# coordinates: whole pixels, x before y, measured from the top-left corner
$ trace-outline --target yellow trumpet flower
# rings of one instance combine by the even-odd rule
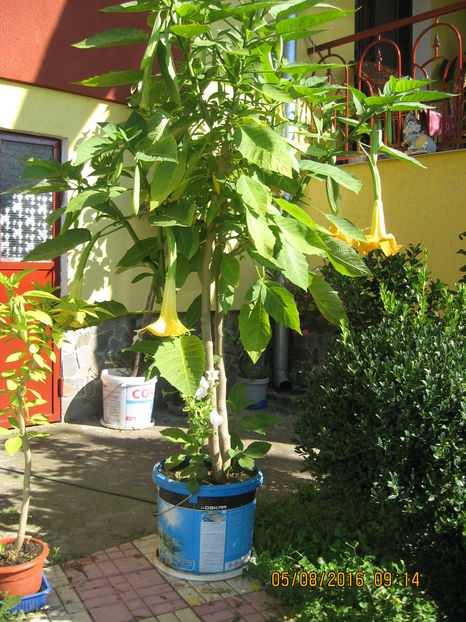
[[[402,246],[396,243],[394,235],[386,232],[381,189],[381,181],[379,172],[377,166],[377,142],[380,138],[379,130],[374,127],[373,136],[373,142],[370,155],[363,149],[367,156],[373,182],[374,200],[372,215],[372,220],[370,232],[365,241],[351,239],[342,232],[332,225],[329,229],[334,236],[345,241],[356,248],[360,253],[365,254],[376,249],[381,249],[386,256],[394,255],[400,250]]]
[[[144,328],[156,336],[163,337],[167,337],[180,336],[190,331],[182,324],[177,314],[176,301],[176,266],[175,262],[176,258],[176,247],[174,237],[168,235],[168,242],[169,266],[165,283],[160,314],[159,318],[153,323]]]

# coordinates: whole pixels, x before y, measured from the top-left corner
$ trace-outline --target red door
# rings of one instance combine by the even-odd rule
[[[4,194],[0,195],[0,271],[7,276],[30,267],[34,269],[22,282],[23,292],[31,288],[32,283],[45,284],[49,282],[54,286],[59,285],[59,261],[24,262],[23,258],[34,248],[57,233],[55,229],[57,225],[49,225],[46,220],[48,215],[58,207],[58,197],[53,193],[37,195]],[[60,161],[60,142],[52,139],[0,132],[0,193],[21,184],[19,177],[25,165],[20,161],[31,157],[47,160],[54,158]],[[60,360],[58,356],[56,363],[52,365],[53,373],[47,377],[46,383],[34,387],[47,401],[47,405],[40,408],[41,412],[49,417],[50,422],[60,421],[60,401],[59,396]],[[0,393],[0,426],[8,427],[7,417],[2,413],[8,401],[7,396]],[[0,372],[9,351],[15,346],[0,342]],[[4,388],[4,381],[0,378],[0,388]],[[0,297],[4,297],[5,293],[2,287]]]

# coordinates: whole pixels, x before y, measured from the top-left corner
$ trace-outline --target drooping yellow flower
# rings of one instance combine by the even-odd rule
[[[182,324],[177,314],[176,301],[176,247],[174,237],[168,235],[168,261],[169,265],[163,294],[161,310],[159,318],[153,323],[144,328],[156,336],[163,337],[167,337],[180,336],[190,331]]]
[[[329,229],[334,236],[345,241],[356,248],[360,253],[365,254],[373,250],[380,249],[387,256],[394,255],[403,247],[397,243],[393,234],[387,233],[385,223],[382,196],[380,175],[377,166],[377,146],[380,139],[380,131],[375,127],[373,133],[373,137],[370,154],[363,149],[367,156],[372,178],[374,195],[374,202],[372,214],[372,221],[369,235],[365,235],[366,241],[355,240],[349,237],[332,225]]]

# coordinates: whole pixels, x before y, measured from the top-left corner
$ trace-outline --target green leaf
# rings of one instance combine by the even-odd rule
[[[15,437],[7,439],[5,442],[5,448],[8,454],[11,456],[15,455],[15,454],[22,446],[22,440],[19,436],[15,436]]]
[[[228,313],[233,305],[235,293],[235,287],[226,282],[223,278],[220,278],[218,288],[219,301],[223,311],[225,315]]]
[[[390,147],[384,144],[378,144],[378,150],[385,153],[398,160],[407,162],[413,164],[422,168],[426,168],[420,161],[412,157],[407,154],[396,149]]]
[[[300,251],[308,255],[323,255],[326,249],[326,245],[322,241],[318,234],[304,225],[300,222],[293,219],[276,215],[278,216],[274,216],[274,221],[280,229],[280,238],[283,245],[291,246]]]
[[[199,232],[197,228],[193,226],[189,227],[177,227],[174,231],[178,249],[187,259],[191,260],[197,252],[199,248]]]
[[[277,262],[280,268],[281,273],[284,277],[297,286],[305,291],[307,290],[308,282],[308,274],[309,270],[306,258],[302,252],[291,243],[284,242],[280,244],[279,251],[276,257]]]
[[[248,209],[246,209],[246,221],[248,233],[252,243],[255,247],[260,255],[266,258],[273,258],[273,254],[276,240],[274,233],[271,231],[265,218],[261,216],[257,217]]]
[[[240,273],[240,266],[238,261],[232,256],[228,254],[223,256],[220,266],[220,272],[221,276],[227,283],[233,287],[237,287],[239,283]]]
[[[93,76],[74,83],[89,87],[108,87],[117,86],[136,83],[142,79],[142,72],[137,70],[128,70],[124,71],[111,71],[104,74]]]
[[[250,305],[244,304],[241,308],[239,315],[239,324],[240,338],[244,348],[248,353],[253,362],[256,363],[269,342],[272,334],[270,324],[269,316],[263,302],[260,298],[256,300],[254,305]]]
[[[324,240],[328,248],[326,254],[329,260],[339,273],[352,277],[371,275],[369,270],[356,251],[346,243],[330,236],[326,236]]]
[[[168,162],[161,162],[156,165],[151,183],[150,196],[150,209],[152,210],[160,206],[161,203],[167,199],[172,192],[178,188],[182,181],[186,171],[185,162],[186,156],[183,150],[178,156],[178,163]]]
[[[337,166],[322,163],[309,160],[302,160],[300,163],[300,169],[309,172],[315,176],[329,177],[335,180],[339,184],[348,189],[356,193],[358,193],[362,186],[361,181],[354,175]]]
[[[5,436],[9,435],[14,432],[13,431],[0,427],[0,436]]]
[[[8,378],[6,382],[7,389],[10,391],[14,392],[17,390],[18,386],[18,385],[13,379],[9,378]]]
[[[39,309],[35,310],[31,310],[27,312],[28,315],[43,324],[50,326],[52,326],[52,319],[50,315],[43,311]]]
[[[109,193],[105,191],[93,190],[85,190],[70,199],[66,207],[66,212],[75,212],[80,211],[86,207],[94,207],[107,201],[109,197]]]
[[[295,97],[292,95],[280,85],[268,84],[267,83],[262,86],[262,93],[267,97],[276,101],[284,103],[292,103],[295,101]]]
[[[339,326],[342,320],[347,320],[346,312],[338,295],[324,279],[316,274],[309,275],[309,290],[321,314],[332,324]]]
[[[242,457],[238,459],[238,464],[244,469],[248,471],[253,471],[254,469],[255,464],[253,459],[249,457],[245,456],[242,456]]]
[[[186,38],[190,38],[207,32],[211,29],[208,25],[198,24],[182,24],[178,25],[172,25],[169,30],[174,34],[181,37]]]
[[[406,91],[415,90],[423,88],[433,83],[433,80],[417,80],[404,77],[402,78],[397,78],[394,76],[390,76],[389,83],[391,93],[402,93]]]
[[[314,27],[343,17],[347,15],[354,14],[354,10],[348,10],[334,9],[317,13],[313,13],[298,17],[293,17],[280,21],[276,23],[276,29],[277,33],[282,34],[292,33],[296,31],[305,31],[314,28]]]
[[[345,234],[348,238],[364,242],[367,241],[362,231],[355,225],[350,221],[343,217],[332,214],[325,214],[326,218],[340,231]]]
[[[288,177],[292,177],[292,170],[298,170],[299,166],[295,158],[289,150],[286,142],[268,126],[257,123],[248,123],[236,128],[234,134],[234,142],[236,147],[245,159],[266,171],[273,171]]]
[[[175,138],[171,135],[167,135],[155,142],[151,142],[136,152],[135,156],[136,160],[151,162],[154,161],[164,161],[178,163],[177,144]]]
[[[203,344],[197,337],[189,335],[163,342],[159,347],[154,357],[154,361],[162,376],[183,394],[189,396],[194,396],[199,386],[200,380],[205,370],[205,356]]]
[[[151,238],[147,238],[140,240],[127,250],[116,266],[119,269],[125,269],[140,266],[145,261],[146,261],[158,250],[157,239],[153,237]]]
[[[168,438],[174,442],[181,444],[184,446],[190,443],[189,439],[186,433],[182,430],[178,428],[166,428],[160,432],[161,435]]]
[[[282,2],[274,7],[271,8],[269,12],[272,17],[277,19],[282,19],[294,13],[298,13],[302,11],[313,7],[321,1],[319,0],[290,0],[284,3]]]
[[[288,290],[279,284],[269,280],[263,280],[262,297],[265,309],[270,316],[276,321],[296,331],[301,335],[299,316],[294,298]]]
[[[278,423],[280,418],[274,415],[263,413],[253,415],[247,415],[243,417],[239,423],[240,427],[246,430],[255,432],[261,434],[266,434],[268,428]]]
[[[176,269],[176,286],[178,290],[183,286],[191,271],[190,263],[184,255],[180,253],[177,257],[175,261]]]
[[[172,55],[171,44],[167,41],[160,40],[158,44],[157,49],[157,57],[159,66],[165,86],[167,87],[171,100],[179,106],[181,102],[174,60]]]
[[[86,163],[99,154],[109,150],[112,146],[112,142],[109,138],[100,136],[95,136],[81,141],[76,147],[76,158],[74,164],[76,167]]]
[[[183,318],[183,322],[186,327],[191,328],[200,320],[202,311],[202,294],[199,294],[192,302],[186,312]]]
[[[229,391],[227,399],[227,403],[233,415],[237,415],[241,411],[251,404],[251,401],[247,399],[246,390],[244,385],[241,381],[237,381]]]
[[[115,28],[94,35],[72,45],[77,48],[82,49],[104,48],[108,47],[146,43],[149,39],[147,32],[141,29],[131,28]]]
[[[316,224],[314,220],[300,207],[295,204],[291,203],[284,199],[274,198],[274,202],[285,211],[289,214],[295,219],[305,225],[311,229],[315,229],[324,230],[323,228]]]
[[[92,237],[88,229],[71,229],[62,235],[60,235],[53,239],[48,240],[38,246],[23,259],[26,261],[40,261],[53,259],[73,249],[79,245],[89,241]]]
[[[249,457],[253,459],[259,459],[263,458],[272,447],[271,443],[262,441],[255,441],[250,443],[244,451],[242,455]]]
[[[263,184],[257,179],[242,174],[239,178],[236,187],[237,192],[241,197],[244,203],[260,215],[266,215],[271,204],[272,198],[271,192],[269,188]]]
[[[114,13],[127,13],[148,12],[152,12],[154,9],[154,0],[129,0],[131,1],[124,2],[120,4],[106,7],[99,10],[103,12]]]
[[[169,204],[167,207],[158,210],[149,216],[149,222],[153,225],[157,225],[163,227],[171,227],[175,226],[182,227],[192,227],[194,214],[196,207],[195,203],[178,202]]]

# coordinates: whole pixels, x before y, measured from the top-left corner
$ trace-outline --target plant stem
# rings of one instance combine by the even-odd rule
[[[219,433],[219,440],[224,469],[227,469],[230,465],[231,460],[227,452],[231,447],[231,441],[228,426],[228,416],[226,398],[227,400],[227,381],[224,360],[224,313],[217,294],[215,301],[215,314],[214,318],[215,340],[215,352],[219,357],[216,367],[219,372],[219,382],[217,388],[217,410],[222,418],[222,422],[218,429]],[[219,268],[217,268],[216,280],[215,287],[218,292]]]
[[[211,301],[210,296],[211,274],[211,265],[214,243],[214,232],[211,224],[207,230],[207,234],[204,251],[202,275],[202,314],[201,318],[202,334],[202,338],[204,345],[206,360],[206,370],[214,370],[214,348],[212,335],[211,318]],[[217,428],[213,427],[212,432],[209,436],[209,453],[212,464],[212,475],[215,483],[222,483],[224,480],[222,457],[220,452],[219,437]],[[216,395],[215,391],[211,391],[212,397],[212,406],[216,409]],[[213,380],[210,387],[213,388]]]
[[[28,512],[30,500],[30,484],[32,461],[31,451],[26,431],[26,427],[24,413],[23,391],[25,390],[24,381],[17,390],[18,406],[17,414],[24,459],[23,491],[18,531],[15,546],[15,555],[17,555],[21,549],[24,541],[28,516]]]

